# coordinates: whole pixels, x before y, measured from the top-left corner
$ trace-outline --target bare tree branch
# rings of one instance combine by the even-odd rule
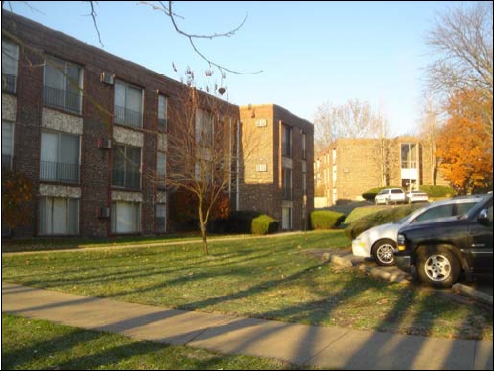
[[[98,3],[94,1],[86,1],[89,3],[91,10],[90,14],[87,14],[92,18],[94,26],[98,36],[99,42],[102,47],[104,47],[103,43],[102,42],[100,33],[96,19],[97,15],[95,10],[94,3]]]
[[[446,100],[457,92],[465,90],[477,90],[481,93],[482,99],[490,103],[491,109],[483,113],[486,121],[485,132],[492,137],[493,118],[492,114],[493,84],[493,3],[480,1],[461,5],[441,16],[427,39],[428,43],[436,57],[435,61],[428,67],[429,77],[429,85],[431,89],[446,96]]]
[[[224,33],[216,33],[209,35],[190,34],[182,30],[177,23],[176,18],[179,17],[172,9],[172,1],[169,1],[167,5],[160,1],[160,7],[159,7],[148,2],[140,2],[143,4],[151,6],[155,10],[159,10],[165,13],[170,18],[177,33],[187,38],[193,49],[199,56],[211,66],[215,67],[222,73],[225,71],[235,74],[257,74],[262,73],[262,70],[251,72],[243,72],[230,69],[214,62],[203,54],[196,45],[194,41],[196,39],[210,39],[221,37],[231,37],[244,25],[247,19],[248,15],[246,15],[241,23],[235,28]]]

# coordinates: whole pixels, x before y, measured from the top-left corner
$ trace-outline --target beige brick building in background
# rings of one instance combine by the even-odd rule
[[[390,139],[339,139],[325,151],[315,158],[314,167],[316,208],[333,205],[339,202],[354,200],[362,200],[362,194],[371,188],[389,186],[402,186],[405,190],[420,189],[420,185],[444,185],[448,184],[437,171],[432,148],[429,144],[421,142],[418,138],[407,136]]]

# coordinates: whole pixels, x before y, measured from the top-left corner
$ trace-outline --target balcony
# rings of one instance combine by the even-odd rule
[[[131,171],[127,170],[113,169],[113,173],[112,184],[114,186],[137,190],[140,189],[141,172],[137,171]]]
[[[167,119],[163,118],[159,118],[158,121],[158,129],[161,131],[166,132],[167,130]]]
[[[292,148],[290,143],[282,143],[282,156],[287,157],[291,157],[292,155]]]
[[[12,93],[16,94],[17,79],[17,75],[11,74],[2,74],[2,90],[3,92]]]
[[[8,154],[2,154],[1,167],[6,170],[12,170],[12,156]]]
[[[136,111],[123,107],[119,106],[115,106],[115,122],[119,124],[125,125],[137,128],[142,128],[142,112]]]
[[[66,163],[54,162],[41,161],[40,174],[41,180],[52,181],[56,181],[72,183],[79,183],[79,171],[80,167],[79,164],[70,164]]]
[[[292,200],[292,187],[285,185],[284,184],[282,189],[283,193],[283,200]]]
[[[51,107],[78,114],[82,113],[81,112],[81,94],[77,92],[76,93],[68,91],[47,86],[44,86],[43,91],[43,102],[45,106]]]

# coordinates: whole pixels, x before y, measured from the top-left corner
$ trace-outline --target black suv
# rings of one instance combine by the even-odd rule
[[[463,272],[467,280],[472,280],[472,275],[485,273],[492,274],[493,270],[493,194],[489,193],[463,216],[452,217],[434,221],[408,225],[398,231],[397,246],[393,253],[396,266],[402,270],[410,273],[425,283],[435,287],[448,287],[455,283]]]

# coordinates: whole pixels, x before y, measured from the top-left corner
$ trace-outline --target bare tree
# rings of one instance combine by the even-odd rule
[[[192,82],[184,91],[179,108],[170,113],[170,118],[173,125],[173,130],[169,132],[167,139],[167,173],[163,180],[156,181],[165,183],[169,191],[187,190],[195,199],[197,207],[197,217],[199,222],[205,254],[209,254],[207,239],[207,224],[217,203],[224,195],[230,186],[235,180],[236,156],[237,136],[237,120],[228,115],[228,103],[211,94],[199,91]],[[193,74],[188,70],[187,75]]]
[[[436,153],[436,144],[439,132],[442,126],[443,121],[439,104],[431,94],[425,96],[424,101],[424,107],[419,125],[419,137],[423,146],[426,150],[426,155],[431,165],[430,171],[430,175],[433,185],[436,185],[438,166],[438,161]]]
[[[389,125],[387,121],[382,114],[378,113],[374,118],[375,124],[375,128],[379,130],[378,139],[378,143],[375,153],[374,151],[375,163],[379,169],[380,176],[381,182],[381,186],[390,186],[391,173],[393,165],[392,162],[393,157],[392,152],[393,140],[392,142],[391,135]]]
[[[376,114],[368,102],[363,102],[357,99],[350,99],[344,105],[338,106],[333,105],[328,102],[324,103],[317,108],[314,120],[315,128],[315,141],[316,153],[329,146],[331,143],[340,138],[379,138],[382,130],[382,119],[380,114]]]
[[[428,67],[429,77],[429,84],[432,89],[448,97],[463,89],[480,91],[484,100],[490,103],[490,109],[482,111],[485,121],[485,131],[492,138],[493,132],[492,102],[493,98],[493,1],[479,1],[464,3],[440,16],[434,28],[426,40],[431,49],[436,60]],[[486,106],[481,103],[478,110]]]

